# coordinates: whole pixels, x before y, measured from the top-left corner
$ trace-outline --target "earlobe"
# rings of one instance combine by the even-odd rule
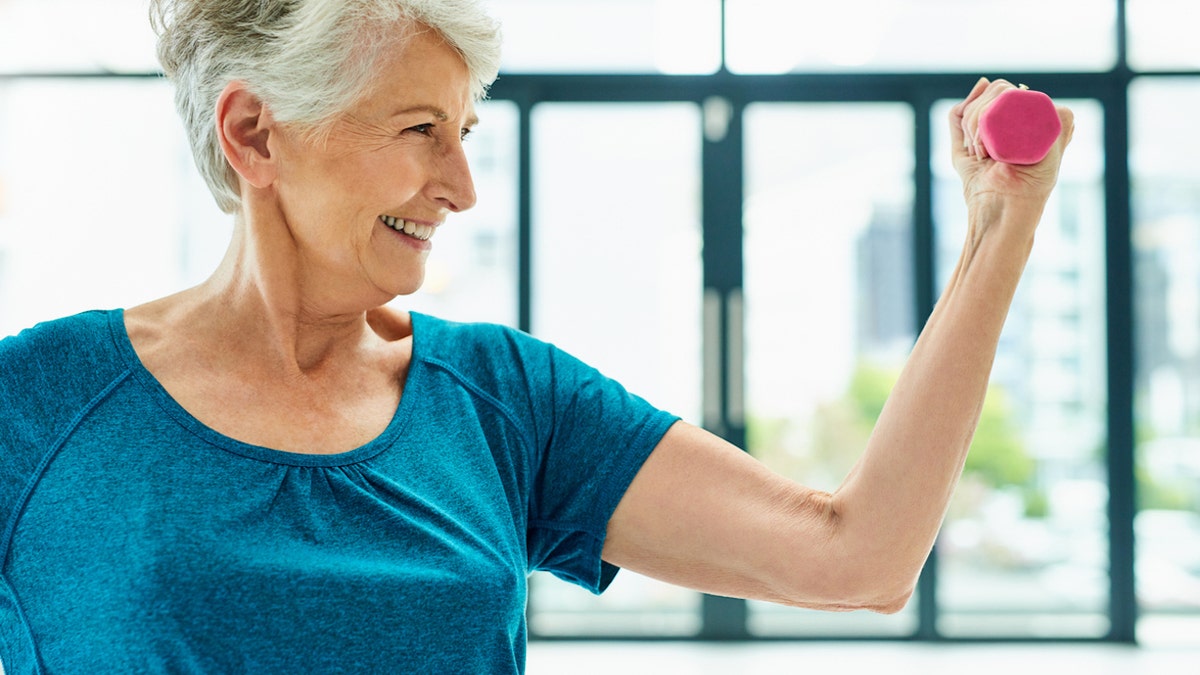
[[[275,163],[268,143],[274,122],[267,106],[240,81],[233,81],[226,86],[217,100],[216,119],[217,130],[222,149],[231,167],[252,186],[262,188],[270,184],[275,176]]]

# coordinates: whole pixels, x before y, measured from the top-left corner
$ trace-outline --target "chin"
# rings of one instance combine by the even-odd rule
[[[423,287],[426,281],[426,271],[424,265],[401,264],[394,263],[390,265],[377,267],[371,270],[367,270],[362,279],[370,285],[372,290],[386,296],[382,305],[396,297],[412,295]]]
[[[396,297],[412,295],[421,289],[424,284],[424,275],[415,279],[410,279],[393,286],[393,291],[392,295]]]

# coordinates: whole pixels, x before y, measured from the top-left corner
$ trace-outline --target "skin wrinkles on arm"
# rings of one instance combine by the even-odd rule
[[[1071,112],[1060,108],[1064,131],[1052,153],[1038,166],[1015,167],[976,158],[962,123],[1012,84],[982,80],[965,100],[952,110],[950,122],[955,165],[963,179],[968,209],[968,234],[958,263],[909,357],[860,459],[834,493],[813,490],[776,474],[739,449],[705,431],[681,422],[670,429],[634,480],[609,523],[603,559],[624,568],[709,593],[832,610],[869,609],[882,612],[897,612],[908,600],[942,522],[978,422],[1001,330],[1032,246],[1035,230],[1073,128]]]

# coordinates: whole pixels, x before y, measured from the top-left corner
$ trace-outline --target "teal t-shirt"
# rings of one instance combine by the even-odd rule
[[[414,313],[413,357],[401,401],[388,429],[367,445],[338,455],[297,454],[241,443],[201,424],[173,400],[140,363],[128,339],[121,310],[87,313],[39,325],[0,342],[0,656],[6,675],[101,672],[310,673],[520,673],[524,668],[526,584],[529,571],[543,569],[599,593],[617,572],[599,559],[608,519],[641,464],[676,418],[660,411],[569,355],[518,331],[494,325],[457,324]]]

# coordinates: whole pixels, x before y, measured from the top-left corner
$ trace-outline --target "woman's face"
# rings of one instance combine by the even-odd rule
[[[463,139],[476,121],[467,68],[459,55],[434,32],[427,31],[411,39],[404,48],[382,57],[377,79],[363,98],[335,122],[326,137],[313,139],[285,127],[272,150],[280,155],[276,192],[281,213],[295,247],[302,280],[320,285],[308,290],[330,299],[377,305],[419,289],[434,235],[449,213],[469,209],[475,202],[474,188],[462,146]]]

